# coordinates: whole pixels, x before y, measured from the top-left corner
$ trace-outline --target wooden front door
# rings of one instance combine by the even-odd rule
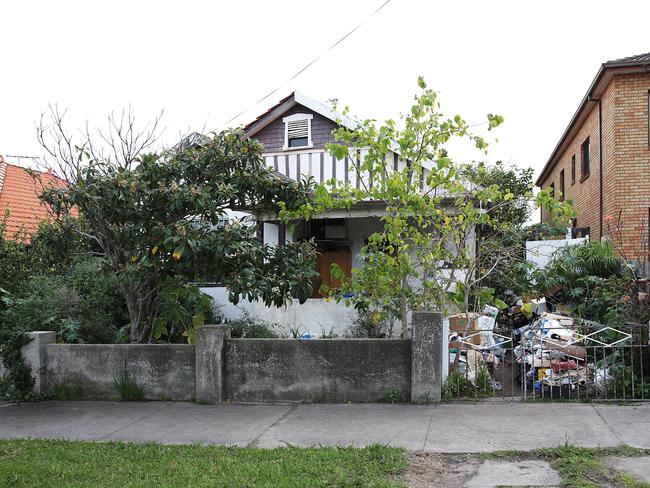
[[[312,297],[319,298],[324,296],[320,292],[320,286],[324,284],[330,288],[337,288],[341,286],[340,281],[332,277],[330,273],[331,264],[335,263],[339,266],[346,276],[351,276],[351,251],[348,247],[347,249],[340,249],[333,251],[324,251],[319,254],[317,258],[317,270],[321,277],[315,281]]]

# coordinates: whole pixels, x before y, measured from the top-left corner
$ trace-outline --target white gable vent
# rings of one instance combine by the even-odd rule
[[[295,114],[282,119],[285,125],[285,131],[284,150],[291,149],[308,148],[313,147],[311,136],[311,123],[313,116],[312,114]]]

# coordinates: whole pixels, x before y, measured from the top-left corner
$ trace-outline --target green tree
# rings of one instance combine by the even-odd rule
[[[277,210],[280,203],[288,210],[305,204],[311,198],[308,186],[279,178],[266,168],[261,157],[262,146],[257,141],[244,138],[241,130],[229,130],[205,136],[194,135],[171,149],[154,154],[149,151],[155,141],[156,123],[143,131],[135,131],[132,116],[110,119],[109,130],[95,137],[87,133],[80,144],[75,144],[63,127],[62,116],[52,109],[50,124],[41,124],[39,139],[70,184],[64,188],[49,188],[42,199],[53,208],[57,216],[64,217],[75,211],[81,215],[86,226],[74,229],[90,241],[115,275],[129,312],[131,342],[152,341],[157,316],[161,307],[166,308],[171,291],[190,280],[206,277],[227,285],[231,302],[236,303],[243,297],[249,300],[261,300],[267,305],[281,306],[295,298],[303,302],[311,294],[311,278],[315,273],[315,253],[310,243],[292,243],[280,248],[265,245],[256,238],[256,228],[237,220],[223,225],[224,216],[228,208]],[[100,140],[108,142],[108,151],[102,151]]]
[[[467,122],[460,115],[448,116],[440,111],[437,94],[419,78],[420,91],[409,110],[399,121],[389,120],[378,126],[374,120],[361,121],[353,131],[342,127],[334,132],[335,142],[328,145],[328,150],[338,158],[351,160],[360,183],[354,186],[336,179],[316,187],[314,202],[299,212],[285,212],[285,217],[298,215],[306,217],[335,208],[349,209],[356,204],[369,200],[385,203],[382,230],[371,235],[361,252],[365,264],[354,271],[349,279],[333,264],[332,274],[343,283],[341,289],[328,291],[331,296],[359,309],[372,312],[377,320],[401,320],[403,338],[408,335],[407,310],[446,309],[451,299],[450,292],[460,283],[463,309],[469,310],[471,294],[479,287],[483,278],[495,270],[502,258],[494,259],[489,267],[484,266],[476,247],[476,229],[480,228],[497,236],[525,219],[527,206],[531,200],[530,169],[522,173],[528,181],[516,182],[518,174],[498,165],[494,167],[452,161],[445,146],[452,138],[468,141],[484,152],[488,145],[483,137],[473,134]],[[488,113],[485,125],[490,132],[504,121],[502,117]],[[395,170],[391,150],[399,153],[400,159],[408,163]],[[507,182],[501,177],[507,174],[511,179]]]
[[[470,196],[466,195],[465,183],[457,165],[452,163],[444,146],[451,138],[466,139],[483,151],[488,145],[483,138],[472,133],[468,124],[458,115],[449,117],[440,112],[436,92],[428,88],[421,77],[418,82],[420,90],[408,112],[398,123],[391,119],[378,127],[374,120],[364,120],[352,131],[342,127],[334,132],[335,141],[327,147],[339,159],[350,158],[360,181],[359,189],[336,179],[316,188],[314,204],[302,209],[302,217],[334,208],[348,208],[367,199],[386,204],[382,230],[371,235],[362,250],[365,266],[353,270],[351,279],[346,279],[336,267],[332,270],[343,283],[342,289],[329,291],[338,299],[362,309],[368,309],[401,320],[403,337],[408,336],[407,313],[409,309],[428,309],[442,306],[447,293],[455,280],[455,271],[473,251],[469,244],[476,224],[489,222],[489,213],[475,199],[498,200],[502,197],[497,187],[479,188]],[[390,151],[397,151],[401,159],[408,162],[401,170],[394,170]],[[504,120],[499,116],[490,114],[487,118],[488,131],[496,127]],[[450,264],[448,273],[440,272],[442,262]]]

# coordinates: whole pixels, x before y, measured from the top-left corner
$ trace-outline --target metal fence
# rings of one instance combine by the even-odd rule
[[[650,400],[650,346],[648,340],[648,325],[626,324],[616,329],[585,321],[581,321],[550,314],[551,319],[541,318],[519,328],[503,328],[492,331],[471,331],[460,335],[451,341],[449,375],[443,386],[443,398],[447,400],[483,398],[561,400]]]

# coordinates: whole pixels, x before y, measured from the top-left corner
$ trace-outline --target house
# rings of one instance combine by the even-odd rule
[[[650,237],[648,231],[650,224],[650,52],[607,62],[602,64],[571,120],[551,154],[536,182],[537,186],[551,189],[557,198],[572,200],[577,214],[572,224],[578,237],[588,235],[593,239],[611,239],[629,260],[649,260]],[[546,212],[542,212],[542,222],[548,221],[549,217]]]
[[[255,220],[264,222],[259,228],[259,236],[268,244],[282,246],[285,242],[313,238],[318,249],[317,267],[321,278],[314,283],[313,296],[303,304],[293,303],[284,308],[267,308],[261,303],[244,302],[242,306],[252,314],[269,321],[292,327],[302,327],[301,331],[316,334],[333,332],[341,334],[347,329],[355,312],[353,308],[324,300],[318,291],[321,285],[337,286],[337,281],[330,276],[330,265],[336,262],[347,275],[363,264],[359,254],[368,236],[382,229],[381,217],[385,212],[385,204],[374,201],[366,201],[347,210],[334,210],[315,219],[299,222],[289,228],[272,216],[254,215]],[[297,181],[308,176],[321,183],[334,178],[358,187],[362,184],[351,157],[339,160],[326,150],[325,144],[333,141],[332,131],[340,125],[354,130],[357,122],[298,92],[293,92],[244,127],[245,134],[260,141],[264,146],[263,156],[267,165],[281,175]],[[242,312],[228,303],[226,289],[215,287],[203,289],[223,306],[223,313],[229,320],[236,317]],[[407,163],[395,152],[390,152],[388,156],[390,167],[402,171]],[[360,160],[366,155],[361,150],[355,159]],[[424,189],[424,178],[419,185]]]
[[[35,178],[30,174],[32,170],[28,170],[20,166],[8,163],[0,154],[0,222],[6,218],[4,233],[5,238],[12,239],[23,234],[28,243],[29,237],[37,228],[40,221],[51,218],[48,208],[40,201],[39,196],[48,185],[60,186],[65,185],[65,181],[53,174],[51,170],[44,172],[37,172],[40,178]]]

